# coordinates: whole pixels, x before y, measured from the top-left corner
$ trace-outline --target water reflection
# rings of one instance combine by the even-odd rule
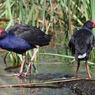
[[[8,72],[4,70],[5,66],[2,62],[1,64],[0,69],[0,85],[8,85],[23,84],[35,82],[39,82],[44,80],[45,81],[56,79],[64,77],[64,75],[67,75],[67,77],[70,76],[74,75],[76,68],[76,64],[74,64],[70,66],[69,66],[66,64],[61,63],[60,65],[60,63],[54,64],[38,64],[37,68],[39,72],[37,72],[39,73],[30,77],[32,78],[28,77],[26,78],[10,77],[6,77],[2,75],[5,74],[9,74],[14,72]],[[0,94],[3,95],[77,95],[75,94],[70,90],[72,89],[66,88],[50,88],[46,87],[42,88],[44,87],[40,88],[42,87],[38,88],[31,88],[17,87],[13,88],[9,87],[11,88],[0,88]],[[85,64],[82,64],[81,68],[80,69],[79,74],[82,76],[87,77],[86,70],[83,68],[85,68]]]

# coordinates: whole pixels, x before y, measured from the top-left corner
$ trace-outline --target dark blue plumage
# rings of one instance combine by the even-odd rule
[[[21,54],[25,52],[30,49],[35,48],[33,47],[27,43],[28,42],[22,39],[9,34],[8,34],[0,40],[0,47],[7,50],[15,52]]]
[[[83,29],[80,29],[73,33],[73,34],[69,42],[69,46],[71,50],[73,55],[75,55],[75,58],[78,62],[78,64],[75,76],[78,76],[78,72],[80,64],[81,59],[82,60],[85,60],[86,62],[86,68],[88,73],[88,77],[91,78],[90,72],[89,69],[87,62],[89,58],[90,52],[92,51],[94,44],[94,36],[92,32],[92,28],[95,28],[95,22],[91,20],[89,20],[85,23],[84,24],[82,28]]]
[[[30,60],[28,68],[26,74],[27,74],[31,64],[32,64],[33,60],[37,53],[40,46],[43,46],[48,45],[51,39],[51,36],[46,34],[38,28],[36,28],[36,27],[25,24],[18,24],[14,26],[11,26],[10,28],[5,31],[1,29],[0,30],[0,46],[2,49],[6,49],[6,50],[15,52],[16,53],[22,54],[22,59],[23,57],[21,68],[19,73],[18,76],[22,74],[23,70],[23,68],[25,60],[25,55],[24,53],[28,50],[35,48],[36,48],[36,50]]]

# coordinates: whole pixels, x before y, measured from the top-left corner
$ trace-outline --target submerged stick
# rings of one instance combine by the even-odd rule
[[[20,84],[13,84],[5,85],[1,85],[0,88],[4,88],[15,87],[25,87],[36,88],[47,87],[51,88],[50,87],[54,88],[58,88],[58,86],[47,86],[49,85],[45,86],[41,86],[44,84],[50,84],[59,83],[63,82],[63,83],[67,82],[80,81],[84,80],[87,81],[95,81],[95,80],[82,78],[71,78],[73,79],[63,80],[59,80],[46,82],[38,82],[34,83]]]

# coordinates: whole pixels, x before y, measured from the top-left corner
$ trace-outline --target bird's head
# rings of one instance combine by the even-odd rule
[[[5,34],[3,29],[0,29],[0,37],[1,39],[4,35]]]
[[[95,28],[95,22],[92,20],[90,20],[91,24],[92,22],[93,28]]]
[[[90,29],[95,28],[95,22],[93,20],[89,20],[85,22],[82,28],[89,28]]]

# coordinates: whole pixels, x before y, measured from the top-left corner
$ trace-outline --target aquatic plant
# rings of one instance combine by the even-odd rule
[[[39,27],[41,29],[48,34],[52,35],[52,40],[49,46],[47,46],[47,48],[49,48],[53,50],[55,49],[55,51],[50,53],[53,56],[58,56],[55,54],[61,55],[65,55],[59,60],[64,60],[68,59],[69,62],[71,57],[71,53],[68,48],[68,42],[71,37],[72,33],[76,30],[80,28],[86,20],[91,19],[95,20],[95,13],[94,8],[95,0],[1,0],[0,3],[0,27],[5,29],[5,30],[11,26],[19,23],[24,23]],[[11,52],[9,52],[9,56],[11,61],[14,66],[15,63],[19,64],[20,60],[22,60],[20,56]],[[92,50],[90,61],[94,63],[95,61],[95,49]],[[41,54],[40,55],[40,56],[44,55],[46,53],[46,46],[44,49],[44,47],[38,51],[43,53]],[[27,52],[28,57],[30,57],[32,54],[33,53]],[[36,57],[35,60],[36,62],[38,57]],[[93,32],[94,34],[95,36],[95,32]],[[93,31],[95,31],[94,29]]]

